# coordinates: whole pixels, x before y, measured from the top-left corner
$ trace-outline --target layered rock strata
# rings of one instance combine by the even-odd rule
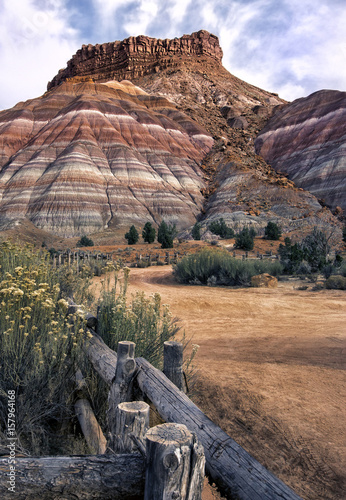
[[[278,171],[285,173],[298,186],[310,192],[333,209],[339,206],[345,211],[346,207],[346,92],[342,92],[330,90],[321,90],[305,98],[296,100],[279,111],[270,119],[255,141],[256,151]]]
[[[266,136],[261,134],[256,143],[257,151],[265,154],[276,144],[274,138],[282,133],[279,144],[285,144],[285,124],[276,118],[282,116],[292,107],[277,95],[255,87],[231,75],[221,64],[222,52],[216,37],[203,30],[174,40],[157,40],[147,37],[132,37],[122,42],[92,46],[83,46],[49,85],[49,91],[41,98],[18,104],[11,110],[0,112],[0,228],[8,227],[21,220],[21,225],[33,223],[40,228],[65,236],[96,232],[108,227],[112,229],[135,224],[138,228],[147,221],[158,223],[163,219],[177,224],[178,228],[190,227],[198,219],[205,226],[222,216],[233,229],[252,225],[260,235],[270,219],[276,221],[284,231],[305,231],[313,226],[339,224],[328,209],[318,202],[316,197],[270,166],[255,150],[254,140],[269,119],[276,126],[267,129],[270,147],[262,150]],[[335,104],[335,122],[333,130],[337,128],[337,104]],[[133,80],[127,81],[118,82],[125,77]]]
[[[187,66],[183,65],[176,71],[168,69],[157,74],[147,75],[137,80],[138,84],[149,93],[164,96],[174,102],[188,115],[206,128],[216,140],[212,149],[203,160],[202,165],[206,187],[204,191],[205,203],[199,219],[204,227],[212,221],[223,217],[229,226],[237,230],[245,226],[253,226],[259,234],[264,234],[264,230],[269,220],[278,223],[284,231],[298,231],[303,233],[313,226],[330,226],[338,223],[330,211],[319,203],[315,196],[299,187],[285,176],[275,170],[255,152],[254,140],[269,118],[287,106],[286,102],[273,93],[260,89],[240,80],[223,68],[210,61],[202,67],[198,60],[193,61]],[[231,118],[240,117],[247,123],[246,128],[234,127]]]
[[[105,84],[66,82],[40,98],[18,104],[14,108],[0,113],[0,220],[2,229],[8,227],[20,219],[27,218],[40,228],[65,236],[77,235],[99,231],[107,227],[131,224],[141,225],[148,221],[158,223],[163,219],[183,227],[193,223],[203,204],[202,190],[205,186],[199,163],[214,141],[205,130],[164,98],[151,96],[128,82],[118,83],[113,81]]]
[[[98,45],[83,45],[67,64],[66,68],[61,70],[48,85],[49,90],[71,77],[90,78],[95,81],[122,80],[133,80],[147,74],[156,73],[165,68],[177,66],[176,57],[194,58],[201,57],[212,60],[221,65],[222,51],[217,36],[202,30],[188,35],[184,35],[180,38],[168,39],[161,40],[145,36],[130,37],[124,40]]]

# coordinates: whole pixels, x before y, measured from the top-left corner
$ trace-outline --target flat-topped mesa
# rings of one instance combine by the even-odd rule
[[[176,56],[180,58],[205,57],[221,64],[223,53],[219,43],[218,37],[204,30],[188,35],[184,35],[180,38],[168,39],[161,40],[145,36],[130,37],[122,41],[93,45],[83,45],[67,64],[66,68],[59,71],[52,81],[48,83],[48,90],[58,85],[69,78],[80,77],[90,77],[96,81],[123,80],[133,80],[147,74],[154,73],[169,67],[179,66]]]

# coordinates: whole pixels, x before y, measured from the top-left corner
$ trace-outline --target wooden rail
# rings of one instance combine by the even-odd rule
[[[108,439],[102,434],[83,391],[83,379],[81,373],[76,374],[78,400],[76,406],[81,423],[88,441],[97,450],[106,450],[106,454],[80,457],[16,458],[16,495],[6,489],[8,458],[0,458],[0,478],[1,498],[27,500],[57,498],[61,495],[81,499],[107,498],[129,500],[169,500],[174,497],[183,500],[201,500],[204,466],[213,480],[231,500],[301,500],[299,496],[258,462],[219,427],[210,420],[177,386],[183,387],[181,346],[174,342],[167,342],[165,348],[165,372],[175,383],[143,358],[134,358],[135,345],[131,342],[119,342],[118,355],[106,345],[93,329],[88,327],[88,338],[84,345],[84,350],[96,371],[109,385]],[[163,420],[167,423],[148,430],[148,406],[144,403],[127,403],[135,395],[140,394],[152,403]],[[87,315],[88,325],[95,325],[96,318]]]
[[[207,471],[218,486],[225,491],[229,498],[241,500],[300,500],[299,496],[257,461],[220,428],[215,424],[181,391],[160,371],[155,368],[143,358],[136,358],[137,370],[134,381],[142,392],[153,404],[164,421],[184,424],[189,429],[196,434],[205,451]],[[110,385],[114,377],[117,360],[116,353],[106,346],[101,339],[93,331],[93,337],[90,344],[86,349],[93,366],[102,378]]]
[[[52,264],[54,268],[65,264],[70,267],[75,262],[78,271],[82,264],[87,262],[89,263],[94,262],[94,264],[103,264],[108,261],[113,261],[113,254],[111,253],[94,252],[84,250],[80,250],[74,251],[69,250],[65,251],[56,251],[51,253]]]
[[[127,454],[119,455],[70,456],[41,457],[37,458],[29,457],[16,458],[15,469],[15,491],[9,491],[8,458],[0,458],[0,494],[2,500],[26,500],[79,499],[94,499],[131,500],[143,498],[145,479],[145,463],[141,455]]]

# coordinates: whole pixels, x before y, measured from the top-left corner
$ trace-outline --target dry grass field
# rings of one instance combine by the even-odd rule
[[[130,291],[141,290],[147,293],[160,292],[164,303],[169,303],[173,315],[179,317],[181,325],[192,342],[200,346],[194,362],[198,371],[193,397],[195,401],[211,418],[252,455],[305,499],[314,500],[340,500],[346,497],[346,292],[331,290],[300,290],[298,281],[280,281],[277,289],[238,289],[179,285],[174,280],[170,266],[130,270]],[[208,488],[204,494],[205,500],[218,497],[216,491]]]

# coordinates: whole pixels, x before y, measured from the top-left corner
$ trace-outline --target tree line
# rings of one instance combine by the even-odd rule
[[[173,243],[174,239],[177,235],[177,230],[175,224],[168,224],[163,220],[158,227],[157,236],[157,241],[161,244],[161,248],[167,249],[168,248],[173,248]],[[156,230],[150,222],[146,222],[143,228],[142,233],[142,237],[144,241],[150,244],[154,242],[156,238]],[[125,239],[126,239],[129,245],[133,245],[137,243],[139,239],[139,232],[133,224],[125,235]]]

